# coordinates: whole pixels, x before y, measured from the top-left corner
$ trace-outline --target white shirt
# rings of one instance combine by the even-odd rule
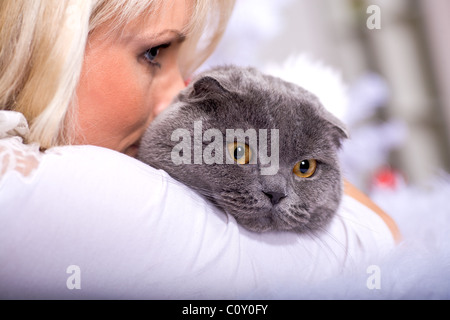
[[[287,232],[255,233],[247,231],[238,225],[234,218],[220,211],[190,189],[169,177],[165,172],[154,169],[128,156],[106,149],[90,146],[71,146],[54,148],[42,154],[35,145],[24,145],[19,137],[5,137],[0,142],[0,298],[34,298],[83,299],[87,298],[150,299],[232,299],[247,298],[256,295],[269,298],[283,283],[298,287],[328,279],[342,273],[367,267],[394,247],[394,239],[388,228],[378,215],[352,198],[345,195],[338,213],[326,231],[318,237]]]

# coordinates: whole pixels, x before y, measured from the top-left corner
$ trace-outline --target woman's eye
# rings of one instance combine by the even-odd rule
[[[146,51],[144,55],[146,59],[150,62],[153,62],[157,57],[159,53],[160,49],[160,47],[154,47]]]
[[[170,43],[166,44],[165,44],[154,47],[146,51],[145,50],[144,57],[149,64],[160,67],[162,66],[157,62],[156,61],[157,58],[160,53],[161,49],[164,49],[169,47],[170,45]]]
[[[310,160],[303,160],[299,162],[294,166],[293,171],[294,174],[301,178],[308,178],[312,176],[316,171],[317,167],[317,161],[313,159],[308,159]]]
[[[242,165],[249,164],[251,160],[252,156],[252,153],[250,148],[247,144],[237,143],[239,142],[228,143],[228,149],[229,153],[233,160],[235,160],[238,164]]]

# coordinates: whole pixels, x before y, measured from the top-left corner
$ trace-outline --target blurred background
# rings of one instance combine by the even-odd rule
[[[450,31],[450,1],[446,0],[237,0],[236,8],[224,38],[216,52],[207,62],[203,68],[218,64],[231,63],[263,69],[274,63],[282,64],[293,57],[306,54],[314,61],[319,61],[337,72],[344,85],[348,99],[345,112],[339,115],[349,127],[351,135],[342,152],[343,169],[347,178],[366,192],[371,192],[375,189],[395,190],[402,185],[425,185],[437,176],[450,172],[450,89],[450,43],[447,39]]]

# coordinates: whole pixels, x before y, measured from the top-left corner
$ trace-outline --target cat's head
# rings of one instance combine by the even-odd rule
[[[325,226],[337,210],[342,196],[342,181],[337,152],[347,134],[343,124],[325,109],[314,95],[295,85],[261,73],[254,69],[229,66],[212,69],[196,77],[186,89],[182,91],[172,105],[153,122],[143,137],[138,158],[155,167],[167,171],[171,176],[199,192],[235,218],[242,225],[251,230],[260,232],[270,230],[315,231]]]

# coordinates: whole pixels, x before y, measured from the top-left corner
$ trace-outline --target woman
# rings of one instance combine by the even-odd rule
[[[184,86],[184,81],[211,52],[219,40],[232,8],[232,0],[157,0],[149,1],[127,0],[3,0],[0,4],[0,170],[0,298],[243,298],[258,293],[268,294],[285,284],[302,286],[308,281],[324,279],[374,258],[373,252],[380,252],[393,246],[395,237],[382,216],[374,213],[377,209],[356,190],[348,187],[341,212],[320,240],[288,233],[254,234],[240,228],[232,218],[210,206],[195,194],[166,175],[133,159],[145,128]]]

